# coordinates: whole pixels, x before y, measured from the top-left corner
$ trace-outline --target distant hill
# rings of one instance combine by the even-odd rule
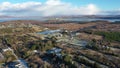
[[[45,22],[33,20],[14,20],[12,21],[1,22],[0,24],[6,24],[4,25],[11,24],[22,24],[20,23],[29,24],[40,24]]]
[[[64,15],[62,16],[49,16],[44,18],[92,18],[93,20],[93,18],[106,19],[120,19],[120,15],[67,15],[69,16]]]
[[[13,16],[0,16],[0,18],[16,18]]]

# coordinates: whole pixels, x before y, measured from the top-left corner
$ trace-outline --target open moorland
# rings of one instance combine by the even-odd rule
[[[120,33],[119,28],[120,30],[120,24],[116,23],[101,21],[88,22],[84,23],[80,22],[62,22],[57,23],[45,21],[44,22],[36,21],[32,21],[18,20],[16,21],[11,21],[0,23],[0,68],[12,68],[19,67],[19,66],[23,68],[120,68],[120,54],[119,56],[120,50]]]

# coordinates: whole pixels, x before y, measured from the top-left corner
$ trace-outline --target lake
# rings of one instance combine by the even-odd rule
[[[86,21],[84,22],[89,21],[87,22],[92,21],[110,21],[111,22],[120,21],[120,19],[105,19],[93,18],[66,18],[68,19],[64,19],[62,20],[69,21]]]
[[[46,35],[56,33],[62,31],[58,29],[59,30],[46,30],[42,32],[38,32],[37,34],[41,34]]]

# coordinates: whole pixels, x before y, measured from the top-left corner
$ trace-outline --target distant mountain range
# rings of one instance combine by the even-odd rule
[[[68,16],[49,16],[44,18],[90,18],[95,19],[93,18],[104,19],[120,19],[120,15],[72,15]]]
[[[36,16],[23,16],[25,17],[21,16],[0,16],[0,22],[6,21],[17,20],[36,20],[40,21],[53,20],[65,20],[69,19],[69,21],[76,19],[78,20],[82,19],[80,20],[89,20],[87,19],[93,20],[91,19],[96,20],[101,20],[99,19],[104,20],[111,20],[120,21],[120,15],[71,15],[65,16],[67,15],[63,15],[61,16],[48,16],[44,17]]]
[[[13,18],[13,16],[0,16],[0,18]]]
[[[120,15],[64,15],[60,16],[45,16],[42,18],[111,18],[120,19]],[[41,17],[39,16],[0,16],[0,18],[25,18],[32,17],[30,18],[37,17]]]

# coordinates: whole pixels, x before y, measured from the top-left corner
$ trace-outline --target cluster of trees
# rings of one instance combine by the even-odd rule
[[[99,50],[100,49],[99,46],[94,44],[95,43],[91,43],[87,45],[86,48],[89,48],[95,50]],[[92,45],[91,46],[91,44],[92,44]]]
[[[120,24],[120,21],[114,21],[116,22],[112,22],[111,24]]]
[[[68,55],[65,55],[63,58],[64,63],[70,68],[77,68],[73,62],[72,64],[73,60],[72,62],[72,57]]]
[[[19,34],[30,33],[37,32],[32,28],[25,27],[21,28],[16,28],[18,27],[14,28],[4,28],[0,29],[0,34],[12,34],[14,33]]]
[[[90,30],[86,30],[83,32],[90,34],[94,34],[103,36],[105,40],[111,42],[112,41],[116,41],[120,42],[120,32],[112,32],[100,31],[94,31]]]
[[[44,40],[41,40],[34,43],[29,44],[30,47],[28,47],[32,50],[39,50],[44,51],[50,49],[56,45],[57,45],[55,37],[52,37],[52,38]]]
[[[120,42],[120,32],[108,32],[98,31],[93,33],[95,34],[104,36],[104,39],[107,41],[116,41]]]
[[[100,50],[104,51],[102,50],[109,51],[110,51],[110,46],[109,48],[110,43],[106,43],[101,40],[98,41],[98,40],[93,39],[89,42],[88,43],[86,46],[86,48],[92,49],[98,51],[102,51]]]
[[[2,28],[4,29],[0,29],[0,34],[8,33],[12,33],[12,31],[13,33],[12,28]]]

